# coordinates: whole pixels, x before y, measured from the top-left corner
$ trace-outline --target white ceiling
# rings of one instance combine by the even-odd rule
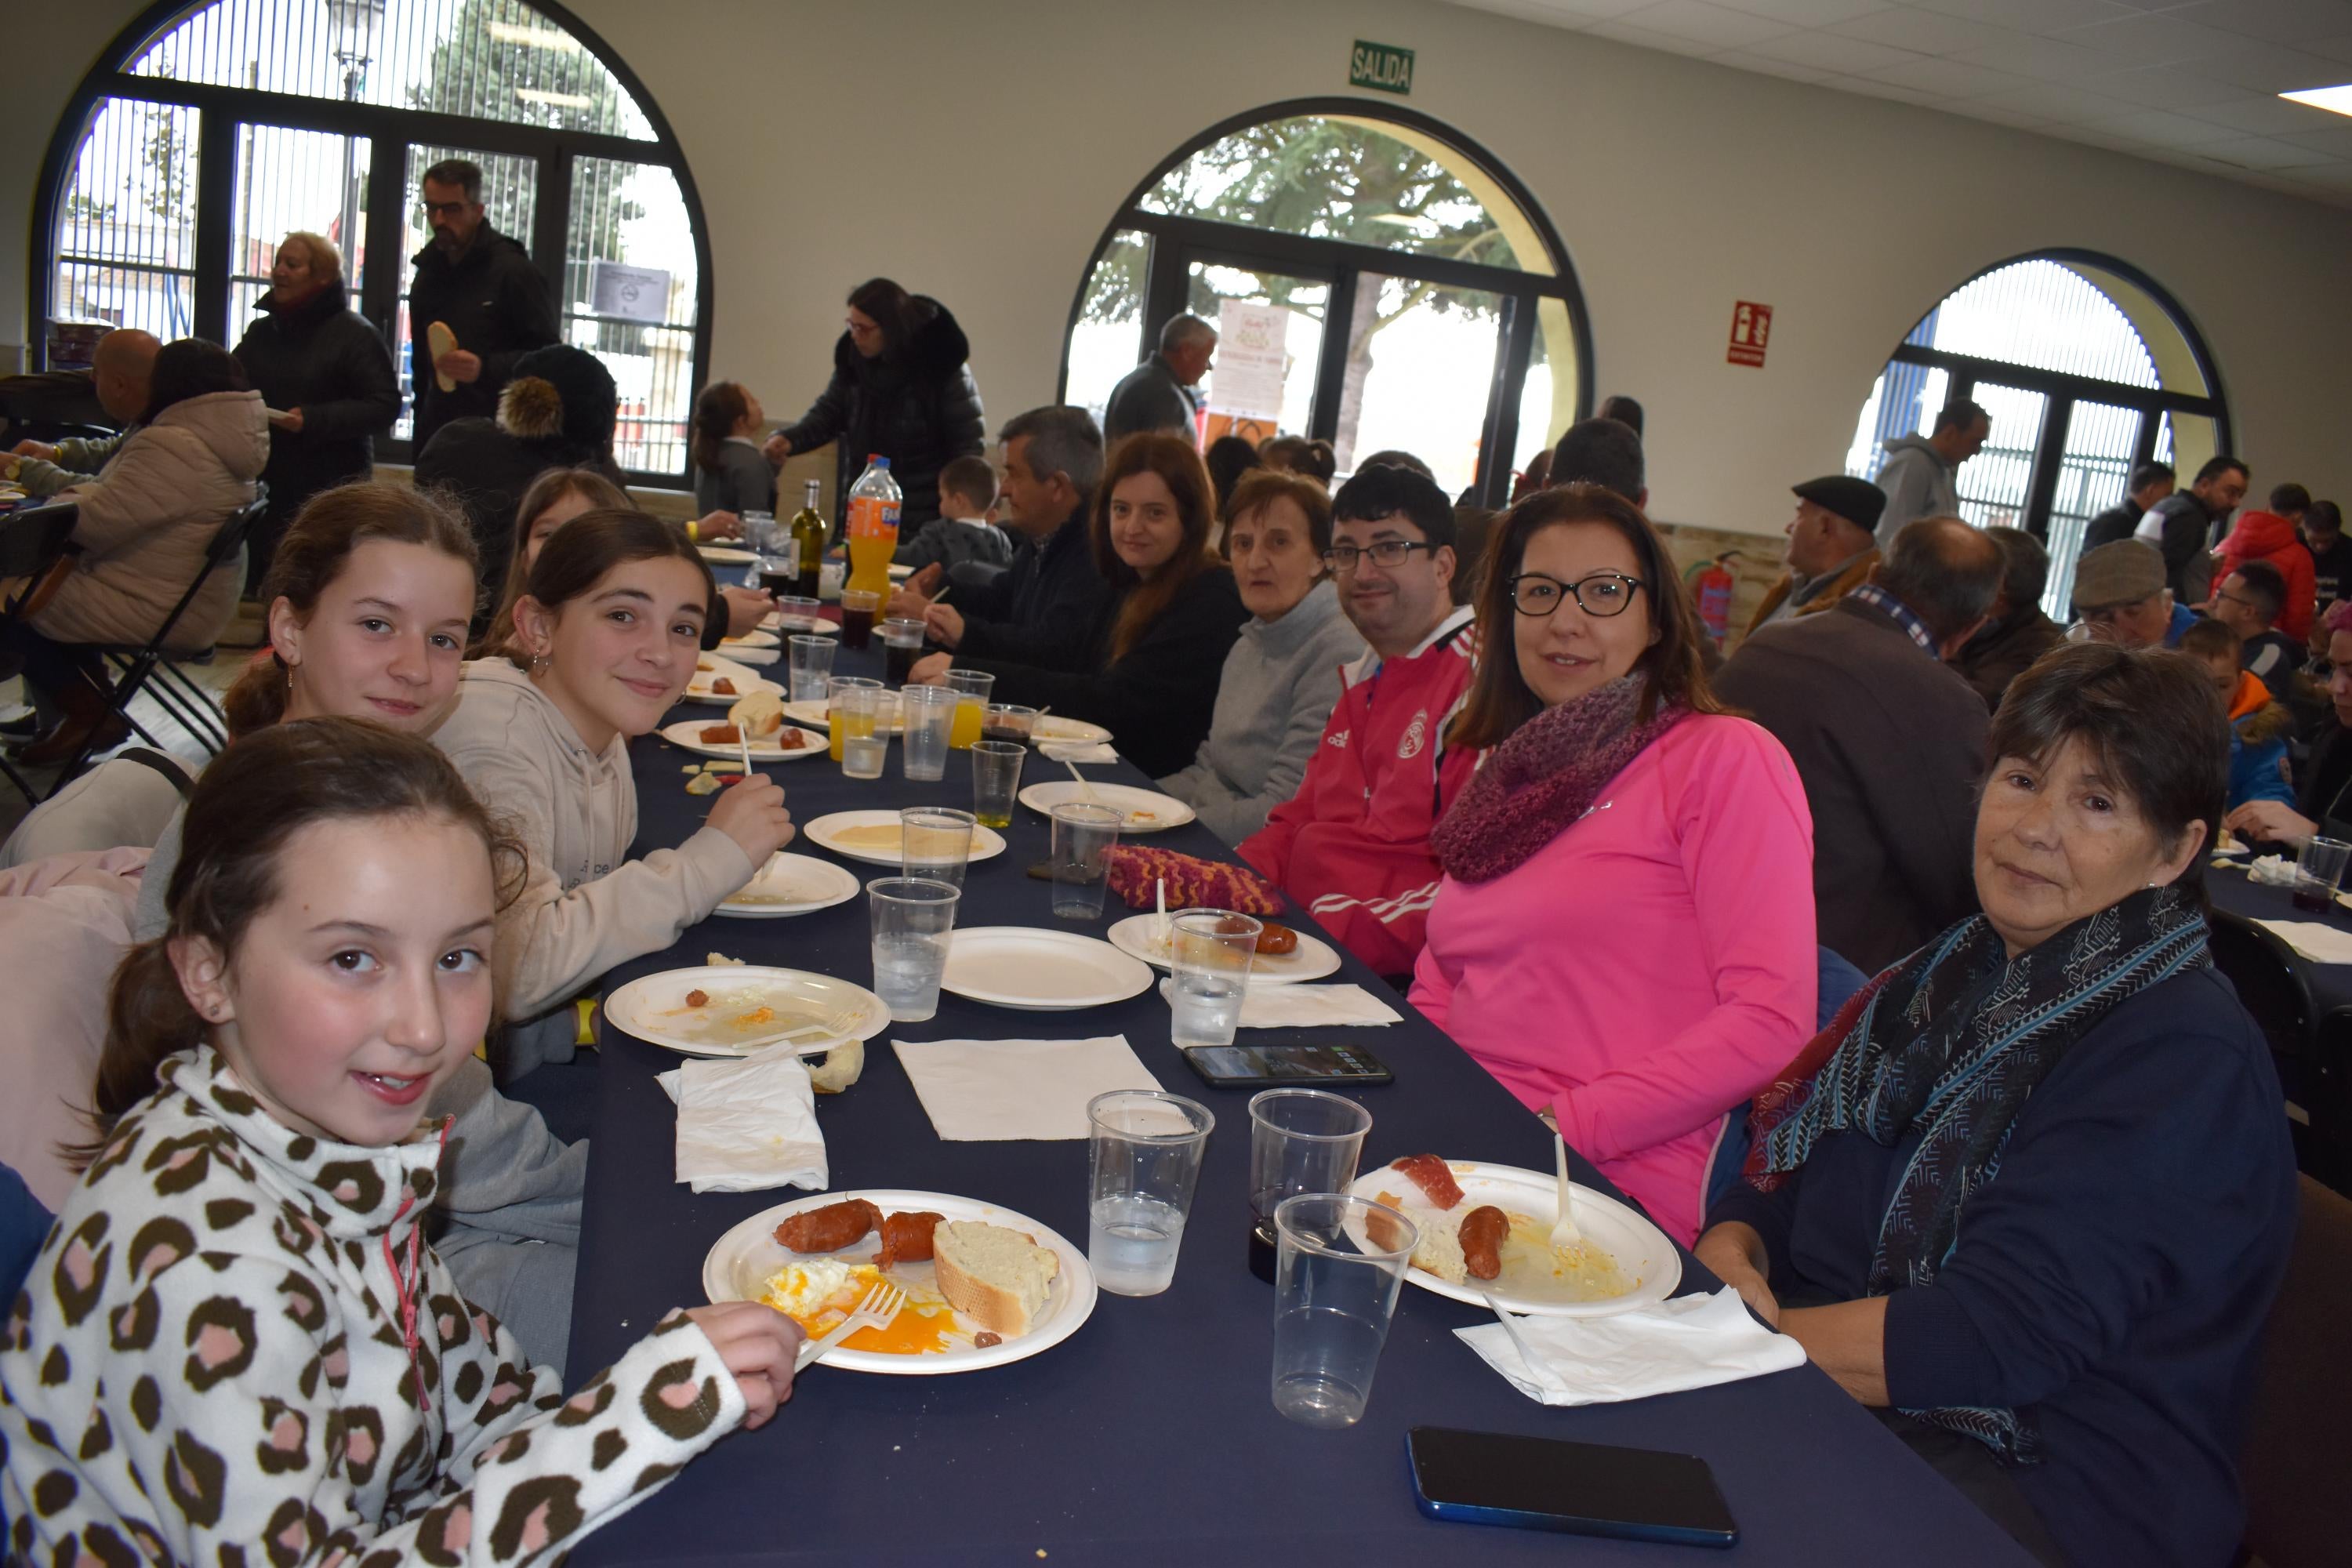
[[[2352,119],[2276,98],[2277,92],[2352,82],[2352,0],[1454,0],[1457,3],[1834,89],[1906,102],[2123,152],[2340,205],[2352,206]]]

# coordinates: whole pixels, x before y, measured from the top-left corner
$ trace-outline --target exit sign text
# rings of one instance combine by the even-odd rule
[[[1410,93],[1415,57],[1413,50],[1357,39],[1350,54],[1349,86],[1388,92],[1402,96]]]

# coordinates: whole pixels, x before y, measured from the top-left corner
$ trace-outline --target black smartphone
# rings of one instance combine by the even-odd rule
[[[1572,1533],[1722,1548],[1737,1544],[1739,1533],[1706,1463],[1696,1457],[1668,1452],[1416,1426],[1407,1435],[1417,1506],[1430,1518]]]
[[[1194,1071],[1213,1088],[1232,1088],[1291,1083],[1383,1084],[1391,1081],[1391,1072],[1375,1057],[1360,1047],[1324,1045],[1252,1046],[1182,1047],[1182,1054]]]

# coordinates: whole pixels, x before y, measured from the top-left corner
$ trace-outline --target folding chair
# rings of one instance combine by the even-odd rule
[[[2320,1051],[2321,1016],[2301,959],[2274,933],[2239,916],[2215,909],[2209,913],[2210,954],[2268,1041],[2281,1079],[2299,1168],[2333,1186],[2342,1183],[2332,1110],[2342,1093]]]
[[[214,753],[227,745],[226,718],[211,695],[174,667],[181,658],[209,657],[209,648],[200,656],[177,656],[167,649],[171,635],[214,573],[233,563],[268,503],[267,484],[257,483],[255,500],[224,521],[208,545],[204,564],[186,590],[142,646],[99,646],[96,649],[110,668],[113,677],[111,692],[103,692],[110,709],[152,746],[169,749],[130,713],[131,700],[144,689],[166,713]],[[55,795],[86,765],[102,725],[59,773],[50,793]]]
[[[68,568],[68,543],[79,512],[77,502],[54,502],[41,506],[18,509],[0,521],[0,580],[22,579],[26,586],[0,608],[0,620],[12,621],[28,617],[47,598]],[[31,785],[8,758],[0,752],[0,772],[29,803],[38,799]]]

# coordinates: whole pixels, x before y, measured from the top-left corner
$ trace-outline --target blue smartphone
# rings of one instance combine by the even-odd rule
[[[1433,1519],[1653,1542],[1725,1548],[1738,1544],[1738,1530],[1706,1462],[1696,1457],[1667,1452],[1417,1426],[1407,1436],[1417,1506]]]

